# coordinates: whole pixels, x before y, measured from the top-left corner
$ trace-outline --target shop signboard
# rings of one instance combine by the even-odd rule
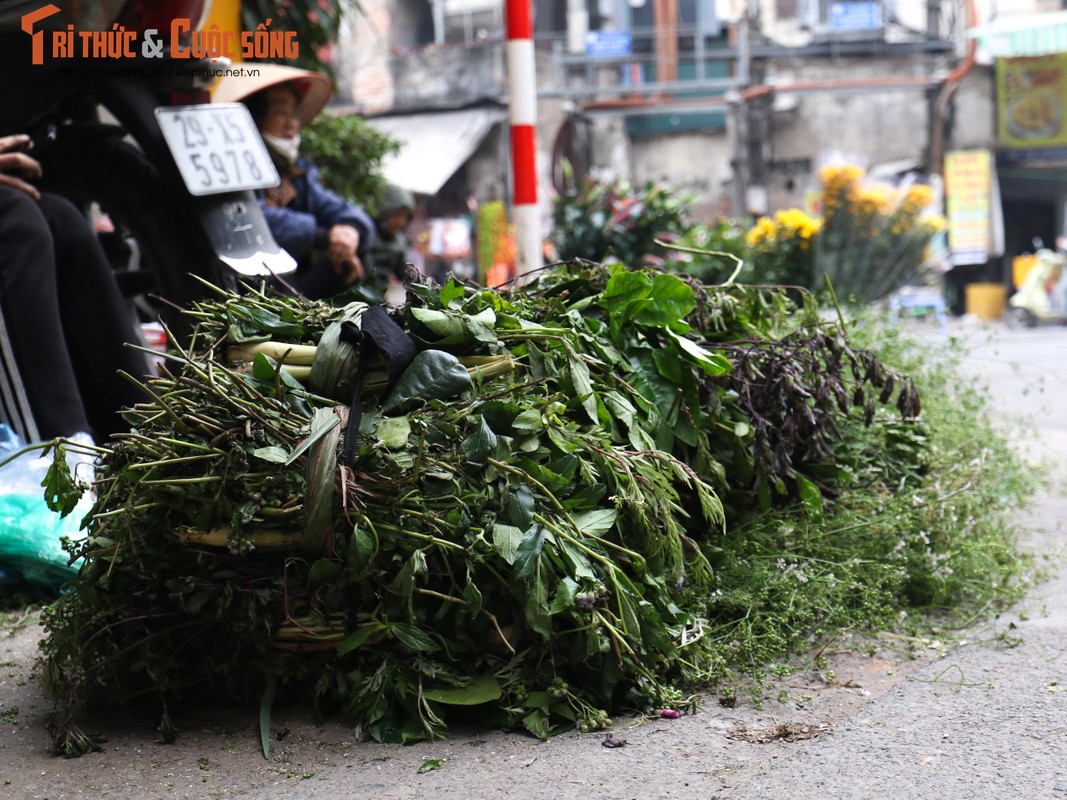
[[[1008,163],[1024,163],[1029,161],[1067,158],[1067,125],[1064,120],[1067,106],[1067,52],[1047,55],[1018,58],[998,58],[996,63],[998,140],[1002,151],[1002,160]]]
[[[602,30],[600,31],[590,31],[586,34],[585,41],[586,56],[592,58],[614,58],[630,56],[633,52],[633,46],[631,33],[625,30],[617,31]]]
[[[880,2],[851,2],[834,2],[830,4],[830,12],[829,17],[831,29],[837,31],[862,30],[874,30],[882,27],[882,10]]]
[[[989,150],[975,149],[948,152],[945,157],[944,171],[949,259],[953,266],[985,263],[989,257],[992,232],[991,219],[992,179],[993,165]]]

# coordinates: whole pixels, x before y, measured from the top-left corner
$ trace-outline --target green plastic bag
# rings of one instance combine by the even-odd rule
[[[77,571],[77,567],[68,564],[70,556],[61,545],[62,536],[78,538],[81,517],[76,512],[63,519],[46,506],[42,495],[0,494],[0,568],[10,579],[20,577],[28,582],[57,590]]]
[[[25,581],[41,588],[57,590],[77,572],[77,564],[70,564],[70,556],[62,545],[62,537],[83,538],[85,534],[80,529],[81,522],[91,505],[91,500],[85,496],[72,513],[65,517],[47,508],[41,483],[53,458],[41,458],[38,452],[29,451],[0,468],[0,587]],[[6,425],[0,424],[0,462],[25,446]]]

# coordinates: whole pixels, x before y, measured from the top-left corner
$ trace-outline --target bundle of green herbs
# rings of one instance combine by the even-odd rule
[[[617,711],[684,706],[692,692],[721,680],[746,660],[775,658],[817,626],[839,621],[832,609],[767,635],[774,646],[745,649],[737,632],[785,609],[743,576],[790,557],[794,529],[821,527],[828,554],[854,533],[832,530],[838,508],[876,516],[874,509],[850,510],[857,486],[886,500],[925,483],[927,433],[912,381],[850,343],[838,324],[822,320],[810,296],[743,286],[700,287],[661,271],[576,263],[551,269],[514,292],[415,283],[395,317],[419,352],[394,384],[384,364],[342,342],[338,326],[363,320],[367,306],[333,307],[255,291],[201,303],[189,312],[198,321],[195,337],[146,388],[146,402],[125,412],[132,425],[101,461],[86,541],[70,547],[83,563],[70,591],[46,609],[41,676],[58,701],[53,733],[57,751],[73,755],[96,746],[74,723],[78,709],[151,697],[168,702],[207,695],[262,702],[264,745],[271,700],[283,694],[347,713],[359,732],[384,742],[444,735],[450,718],[466,717],[543,736],[565,729],[602,730]],[[357,449],[347,464],[342,443],[360,359],[366,359]],[[772,527],[785,556],[746,552],[745,536]],[[877,596],[894,612],[906,604],[907,564],[893,562],[898,582]],[[59,506],[72,501],[58,460],[48,493]],[[852,584],[833,595],[847,605]]]

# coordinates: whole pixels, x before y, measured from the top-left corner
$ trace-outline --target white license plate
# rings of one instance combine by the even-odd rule
[[[194,195],[207,195],[240,190],[269,188],[278,185],[280,179],[267,150],[246,106],[239,103],[156,108],[155,114],[165,139],[189,191]]]

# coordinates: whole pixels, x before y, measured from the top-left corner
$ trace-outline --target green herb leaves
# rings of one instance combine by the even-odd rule
[[[76,700],[90,685],[175,696],[191,690],[270,697],[269,687],[305,694],[350,716],[360,733],[391,742],[445,735],[451,706],[470,706],[492,723],[545,735],[562,728],[603,729],[620,697],[631,707],[666,702],[722,661],[699,634],[711,609],[726,524],[758,505],[798,502],[811,518],[831,512],[833,476],[823,473],[857,387],[869,380],[862,405],[887,403],[906,383],[813,322],[801,320],[787,333],[790,304],[733,286],[710,295],[663,271],[579,266],[545,272],[515,294],[416,283],[394,317],[420,350],[387,394],[383,363],[365,363],[340,332],[369,319],[362,303],[337,309],[259,293],[200,304],[196,339],[171,373],[147,383],[150,401],[125,412],[135,429],[107,455],[76,589],[49,615],[46,663],[50,690]],[[356,370],[364,373],[360,430],[344,428]],[[47,487],[60,505],[71,492],[58,472]],[[292,372],[285,359],[297,346],[307,374]],[[355,442],[351,459],[340,463],[342,433]],[[270,340],[271,352],[229,345]]]

